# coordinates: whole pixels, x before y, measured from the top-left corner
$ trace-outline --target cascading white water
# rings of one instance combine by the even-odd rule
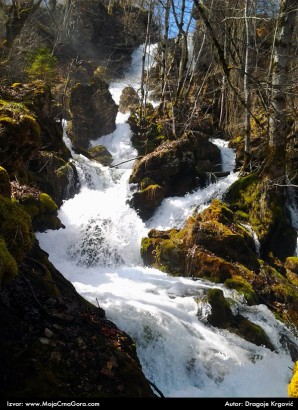
[[[59,216],[66,229],[57,231],[49,231],[37,235],[42,248],[48,252],[52,262],[74,285],[79,293],[92,302],[104,308],[107,316],[134,339],[145,375],[168,397],[287,397],[287,384],[291,375],[292,360],[286,348],[282,343],[282,335],[286,334],[293,343],[298,342],[287,328],[263,305],[248,307],[239,294],[220,285],[203,280],[194,281],[189,278],[172,277],[155,269],[143,267],[140,255],[141,239],[151,227],[162,229],[181,226],[194,209],[206,206],[212,198],[221,196],[227,188],[238,176],[233,172],[227,177],[183,197],[167,198],[146,225],[126,202],[130,192],[128,181],[133,161],[114,168],[105,167],[74,153],[74,162],[77,166],[82,187],[77,195],[64,203],[59,212]],[[275,347],[274,352],[262,346],[257,346],[227,331],[211,327],[205,319],[211,307],[205,301],[206,292],[212,287],[221,288],[225,296],[234,301],[233,309],[263,327]],[[130,143],[130,129],[125,121],[127,116],[118,113],[116,131],[92,143],[105,145],[114,157],[114,164],[118,164],[127,159],[137,156]],[[223,141],[217,140],[222,152],[226,169],[232,171],[234,154]],[[136,77],[134,72],[120,83],[111,85],[112,95],[119,95],[119,90]]]

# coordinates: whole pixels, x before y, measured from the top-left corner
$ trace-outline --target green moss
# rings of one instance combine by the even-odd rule
[[[249,220],[249,216],[246,212],[239,210],[235,212],[235,215],[234,213],[236,219],[242,222],[247,222]]]
[[[273,292],[275,296],[275,298],[283,303],[288,303],[292,304],[294,302],[298,303],[298,293],[292,285],[285,283],[280,283],[272,285],[271,289]]]
[[[233,317],[229,304],[225,298],[222,289],[213,288],[208,290],[207,296],[208,302],[211,306],[211,313],[208,317],[208,321],[214,326],[221,328],[226,328],[231,321]]]
[[[8,250],[4,239],[0,235],[0,287],[3,282],[12,279],[17,275],[18,270],[16,261]]]
[[[151,185],[155,185],[155,183],[151,178],[147,177],[146,177],[144,178],[143,178],[139,185],[140,185],[140,189],[143,190],[147,188],[147,187]]]
[[[8,116],[0,116],[0,122],[4,125],[17,125],[17,121],[15,119]]]
[[[41,129],[40,131],[40,127],[35,117],[31,115],[25,114],[26,115],[22,115],[22,121],[27,122],[33,130],[36,135],[40,135]]]
[[[258,297],[253,288],[243,277],[239,276],[228,279],[223,283],[230,289],[234,289],[245,297],[246,300],[249,305],[253,305],[258,303]]]
[[[32,247],[34,240],[34,236],[31,227],[31,218],[16,201],[12,201],[6,198],[0,196],[0,234],[4,239],[8,250],[14,257],[17,263],[20,263]]]
[[[28,61],[27,74],[31,80],[43,80],[45,83],[52,84],[57,80],[57,68],[56,70],[57,58],[52,54],[51,50],[46,47],[38,47],[29,57]]]
[[[21,114],[26,113],[30,115],[30,110],[26,106],[24,103],[11,101],[0,99],[0,111],[4,111],[6,110],[12,112],[13,112],[16,114],[23,113]]]
[[[133,147],[137,149],[139,155],[145,155],[152,152],[160,145],[169,138],[167,135],[167,131],[169,134],[169,130],[164,128],[159,120],[160,115],[158,111],[153,109],[152,105],[148,104],[145,108],[145,112],[146,113],[142,112],[142,118],[140,118],[141,111],[139,106],[131,114],[128,120],[133,133],[132,140]]]
[[[49,195],[45,193],[41,193],[39,196],[39,200],[42,206],[41,210],[43,211],[41,212],[53,213],[57,212],[58,208],[56,204],[53,200]]]
[[[152,185],[150,185],[145,188],[146,189],[141,190],[141,193],[147,195],[145,196],[149,198],[147,199],[151,199],[154,200],[158,195],[159,197],[158,193],[160,190],[160,189],[164,190],[163,189],[160,185],[156,184]]]
[[[10,198],[11,194],[10,178],[7,172],[4,168],[0,166],[0,195],[1,195],[5,197]]]
[[[21,204],[25,210],[30,216],[32,220],[32,226],[35,231],[39,231],[43,232],[47,229],[60,229],[62,225],[61,222],[57,216],[57,212],[58,208],[56,204],[48,194],[40,193],[38,199],[31,195],[25,195],[19,200]]]
[[[223,224],[228,224],[232,222],[233,220],[233,212],[228,208],[229,207],[217,199],[216,199],[214,200],[213,200],[209,207],[204,210],[201,214],[200,217],[202,221],[215,221],[219,222]]]
[[[181,274],[185,269],[185,256],[186,258],[185,250],[181,247],[174,241],[170,239],[166,239],[161,242],[157,244],[155,251],[156,255],[156,259],[158,266],[162,271],[170,273],[174,275]]]
[[[298,274],[298,257],[295,257],[294,256],[286,258],[285,265],[286,269],[288,269],[297,274]]]
[[[257,325],[245,318],[240,315],[236,315],[235,320],[234,318],[235,324],[233,327],[233,331],[237,334],[242,337],[246,340],[258,346],[264,346],[273,351],[276,350],[275,349],[270,340],[270,339],[264,330],[258,325]]]
[[[293,229],[289,226],[285,212],[284,199],[275,192],[267,181],[260,179],[255,173],[238,179],[229,189],[224,198],[229,204],[232,210],[237,213],[238,218],[241,219],[242,214],[244,217],[244,222],[248,222],[258,237],[261,244],[266,246],[267,253],[271,249],[277,257],[283,258],[287,256],[292,250],[295,240]]]

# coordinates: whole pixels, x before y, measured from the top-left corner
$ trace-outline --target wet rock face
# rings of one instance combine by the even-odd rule
[[[127,6],[123,6],[120,1],[115,2],[110,14],[108,8],[102,2],[96,1],[89,1],[73,0],[69,5],[67,11],[67,19],[65,29],[65,35],[70,44],[75,51],[81,58],[92,59],[97,63],[106,67],[115,75],[121,74],[126,65],[130,62],[131,51],[139,45],[144,43],[146,34],[147,16],[147,12],[131,5]]]
[[[219,171],[221,159],[220,150],[204,136],[195,136],[190,134],[178,140],[165,142],[152,152],[135,163],[130,179],[130,183],[137,183],[139,191],[133,195],[132,204],[145,219],[151,216],[156,208],[156,203],[147,201],[147,196],[143,186],[149,178],[152,186],[157,185],[163,189],[163,197],[184,195],[186,193],[200,186],[204,186],[207,180],[207,172]],[[143,200],[138,199],[143,195]],[[161,203],[157,201],[157,206]]]
[[[273,351],[274,351],[274,347],[265,331],[260,326],[253,323],[239,314],[233,314],[228,302],[225,298],[222,290],[214,288],[208,291],[207,300],[211,307],[211,312],[208,316],[207,319],[210,324],[219,328],[229,329],[229,331],[237,334],[246,340],[259,346],[265,346]]]
[[[31,253],[27,255],[26,261],[20,268],[20,276],[0,289],[0,355],[2,382],[0,388],[0,395],[14,397],[69,398],[134,397],[154,397],[151,387],[143,375],[133,342],[128,335],[121,331],[105,317],[104,311],[90,304],[77,293],[74,288],[48,260],[46,254],[35,245]]]
[[[72,118],[68,128],[68,134],[73,144],[74,148],[81,148],[88,149],[89,147],[90,140],[95,139],[112,132],[117,128],[115,123],[118,107],[112,98],[108,88],[108,84],[101,79],[97,79],[96,82],[89,84],[83,84],[79,83],[71,89],[69,105]]]
[[[96,160],[96,161],[105,166],[109,166],[112,164],[113,160],[112,154],[108,151],[106,147],[102,145],[98,145],[98,146],[93,147],[88,150],[88,153],[92,159]]]
[[[124,113],[128,112],[140,104],[140,99],[136,91],[133,87],[127,87],[123,89],[120,99],[119,106],[119,112]]]
[[[41,81],[28,84],[17,83],[10,87],[0,87],[0,163],[6,169],[12,180],[17,179],[18,183],[25,185],[31,184],[37,187],[42,191],[50,194],[59,206],[64,199],[69,198],[75,194],[78,182],[74,166],[67,161],[72,157],[63,140],[63,130],[61,124],[54,116],[53,103],[53,98],[49,89]]]

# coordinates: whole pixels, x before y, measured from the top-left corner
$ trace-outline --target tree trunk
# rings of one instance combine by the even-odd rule
[[[297,16],[298,0],[280,0],[279,16],[277,22],[276,36],[273,53],[272,78],[272,96],[271,109],[269,123],[269,160],[267,172],[272,179],[281,179],[281,183],[286,175],[285,163],[286,145],[286,139],[288,132],[288,127],[286,118],[287,98],[287,88],[289,77],[288,67],[291,57],[291,53],[292,37]]]

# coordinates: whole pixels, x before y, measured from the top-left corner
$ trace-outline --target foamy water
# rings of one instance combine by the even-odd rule
[[[133,160],[114,168],[104,167],[79,155],[74,155],[74,162],[77,167],[82,188],[74,198],[64,202],[59,212],[59,216],[66,229],[57,231],[50,231],[36,235],[42,248],[48,252],[51,261],[74,285],[79,293],[96,305],[98,301],[108,317],[134,339],[144,373],[167,397],[287,397],[287,387],[293,363],[288,352],[281,341],[284,334],[296,344],[296,339],[284,325],[263,305],[248,307],[238,293],[221,285],[202,280],[193,280],[183,277],[172,277],[158,270],[144,267],[140,255],[141,240],[151,227],[162,229],[181,226],[194,209],[202,209],[215,197],[220,198],[230,184],[238,177],[233,173],[204,188],[182,197],[166,198],[147,224],[142,222],[135,211],[126,202],[130,194],[129,177],[133,164]],[[233,309],[263,327],[275,347],[275,351],[250,343],[226,330],[218,329],[209,325],[206,320],[210,307],[206,301],[206,292],[213,287],[220,288],[233,303]],[[126,121],[127,115],[118,114],[116,131],[92,143],[105,145],[114,156],[114,165],[133,157],[137,154],[130,144],[131,132]],[[214,140],[221,150],[224,170],[233,171],[234,154],[222,140]],[[111,85],[114,98],[129,81],[136,80],[136,72],[130,72],[129,76],[120,83]]]

